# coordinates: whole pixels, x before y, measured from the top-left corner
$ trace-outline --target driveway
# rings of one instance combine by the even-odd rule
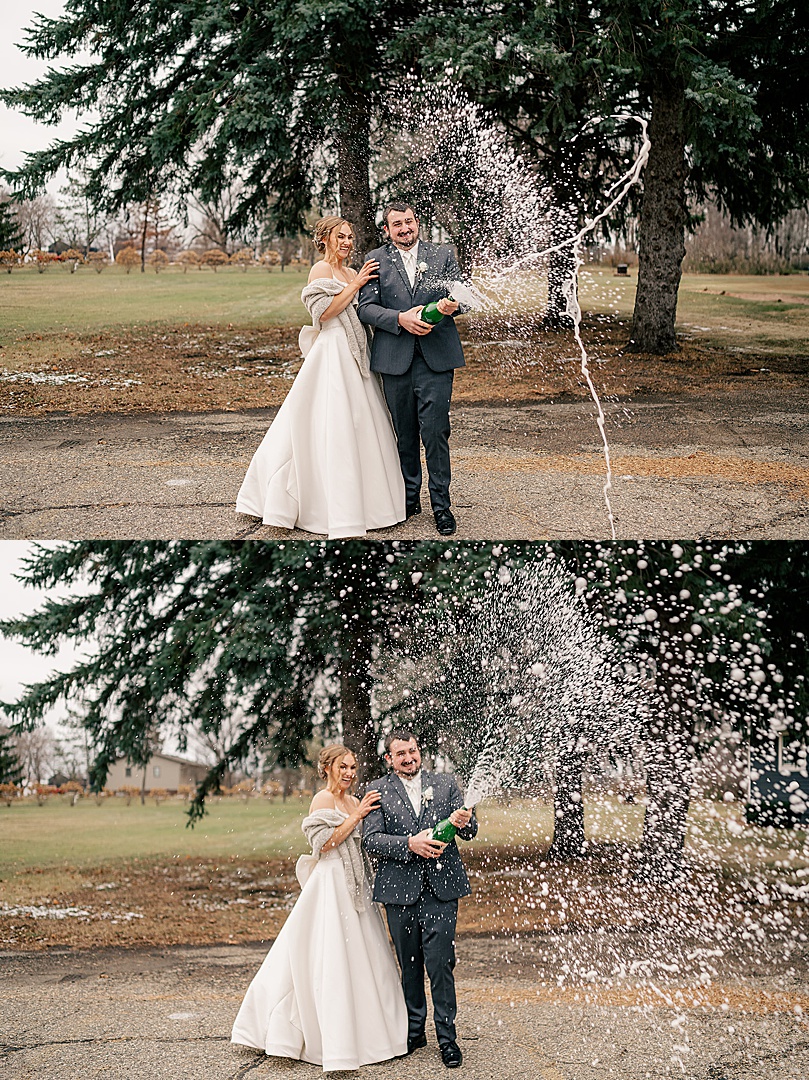
[[[701,949],[691,950],[695,959],[670,975],[655,950],[654,934],[645,932],[628,941],[626,931],[588,934],[553,933],[513,939],[463,938],[458,943],[459,1042],[466,1059],[459,1076],[472,1080],[646,1080],[804,1080],[809,1073],[809,983],[805,952],[790,945],[790,964],[784,964],[784,940],[772,933],[766,958],[736,957],[706,982],[699,970]],[[0,1072],[16,1080],[53,1076],[204,1080],[252,1077],[270,1080],[314,1080],[323,1075],[320,1068],[231,1046],[228,1033],[245,988],[267,951],[266,944],[133,950],[0,952],[0,1009],[3,1015]],[[428,1023],[429,1046],[407,1058],[338,1075],[377,1080],[421,1080],[446,1076]],[[657,971],[644,981],[615,976],[615,958],[634,956],[633,968]],[[562,974],[575,953],[576,976]]]
[[[270,528],[234,512],[235,496],[251,455],[274,416],[274,410],[231,412],[0,418],[0,459],[4,471],[0,538],[31,539],[117,538],[308,538],[308,534]],[[607,406],[607,431],[613,467],[612,505],[618,538],[809,538],[809,403],[800,397],[781,401],[713,395],[707,403],[662,397]],[[453,500],[459,527],[456,539],[602,538],[611,535],[603,496],[604,458],[591,406],[581,403],[458,405],[453,410]],[[426,513],[405,524],[368,537],[415,540],[436,538],[431,515]]]

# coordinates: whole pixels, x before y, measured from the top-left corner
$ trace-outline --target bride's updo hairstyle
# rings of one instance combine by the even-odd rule
[[[316,249],[320,254],[327,258],[327,244],[328,238],[333,230],[343,224],[347,225],[353,232],[353,227],[348,220],[338,216],[328,216],[318,220],[314,226],[313,235],[313,242]]]
[[[321,751],[319,756],[317,768],[318,776],[322,779],[327,780],[332,766],[348,754],[353,754],[353,751],[341,744],[335,744],[324,747]],[[356,781],[356,779],[349,788],[349,792],[353,791]]]

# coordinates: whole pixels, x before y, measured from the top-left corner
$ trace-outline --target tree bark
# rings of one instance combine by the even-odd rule
[[[646,771],[647,804],[639,862],[636,872],[638,878],[662,884],[674,884],[683,874],[683,857],[692,779],[691,763],[686,751],[685,732],[669,732],[667,740],[656,740],[647,746]]]
[[[149,200],[144,201],[144,214],[141,241],[141,272],[145,274],[146,243],[147,243],[149,212]]]
[[[369,176],[370,154],[370,107],[366,97],[351,89],[344,88],[345,101],[342,119],[337,132],[337,141],[339,180],[340,214],[352,223],[355,236],[354,260],[359,266],[364,260],[365,254],[378,245],[378,233],[375,222],[375,212],[371,197]]]
[[[349,610],[340,637],[340,680],[343,741],[356,754],[358,765],[358,779],[361,784],[376,776],[379,770],[379,756],[377,750],[377,739],[371,711],[371,630],[358,619],[353,619]]]
[[[653,84],[651,97],[652,109],[649,130],[651,146],[644,179],[644,191],[640,217],[638,281],[629,351],[667,355],[677,349],[675,330],[678,291],[684,254],[685,204],[685,92],[683,82],[660,75]]]
[[[557,760],[554,789],[554,838],[546,857],[549,860],[563,861],[572,858],[580,857],[586,853],[587,845],[584,828],[584,812],[582,792],[582,774],[587,755],[583,751],[564,751]]]
[[[560,251],[554,252],[549,256],[548,273],[548,298],[546,308],[540,328],[547,330],[567,330],[573,328],[573,319],[567,312],[567,302],[563,291],[565,284],[575,275],[575,260],[572,248],[566,247]]]

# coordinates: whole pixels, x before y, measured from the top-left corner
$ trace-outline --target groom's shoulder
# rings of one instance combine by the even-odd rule
[[[389,775],[385,775],[374,780],[366,785],[366,790],[373,790],[384,791],[389,785],[390,777]]]
[[[379,261],[382,256],[389,254],[390,245],[384,244],[368,252],[365,257],[366,260],[372,260]]]
[[[451,245],[444,243],[437,243],[430,241],[420,241],[420,249],[427,254],[439,254],[444,256],[454,254],[454,249]]]

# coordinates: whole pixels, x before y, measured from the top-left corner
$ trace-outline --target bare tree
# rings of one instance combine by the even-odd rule
[[[43,783],[48,774],[52,772],[56,759],[56,741],[51,730],[45,727],[40,727],[28,732],[15,735],[16,753],[25,778],[29,783]]]
[[[61,199],[55,208],[54,221],[56,235],[70,248],[80,249],[86,258],[108,223],[108,218],[93,205],[87,194],[86,185],[82,177],[69,177],[68,184],[60,189]]]
[[[18,203],[17,217],[23,236],[23,255],[35,250],[45,250],[55,239],[55,206],[53,198],[49,195],[42,195]]]
[[[229,255],[239,248],[245,247],[256,248],[257,235],[243,230],[236,234],[229,226],[228,222],[237,204],[240,191],[239,185],[233,184],[217,200],[205,202],[192,197],[188,203],[196,218],[192,223],[192,244],[202,248],[218,247]]]

